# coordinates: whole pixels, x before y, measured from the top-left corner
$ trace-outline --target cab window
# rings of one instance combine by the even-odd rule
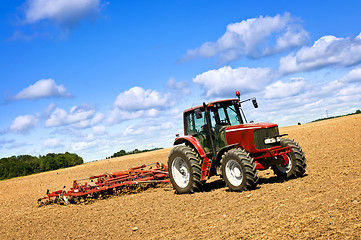
[[[194,121],[194,117],[193,114],[189,113],[188,112],[185,116],[185,123],[186,127],[185,130],[186,130],[185,134],[187,135],[191,135],[195,133]]]
[[[201,113],[202,117],[200,118],[196,118],[196,117],[194,118],[195,126],[195,130],[198,132],[202,132],[204,131],[204,127],[206,123],[206,119],[204,115],[205,115],[204,112],[204,111],[199,112]]]
[[[234,105],[231,105],[226,108],[226,112],[229,118],[230,124],[230,125],[234,126],[232,125],[237,125],[242,124],[242,120],[241,122],[239,111],[237,111]]]

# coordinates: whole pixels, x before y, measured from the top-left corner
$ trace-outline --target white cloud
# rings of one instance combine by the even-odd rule
[[[173,126],[172,122],[168,121],[165,119],[157,119],[157,121],[150,122],[146,121],[144,121],[136,125],[131,125],[126,128],[122,135],[125,137],[130,136],[155,137],[153,136],[159,135],[163,135],[159,133],[163,133],[168,131],[167,130],[171,129]]]
[[[87,128],[96,125],[104,119],[104,115],[100,113],[95,113],[95,109],[85,105],[77,106],[72,107],[69,113],[63,109],[59,108],[55,108],[48,119],[44,122],[46,127],[55,127],[59,126],[70,125],[77,128]]]
[[[169,89],[174,91],[178,93],[178,92],[182,94],[189,94],[190,92],[189,88],[188,83],[187,81],[175,81],[177,80],[173,77],[170,77],[168,81],[167,82],[167,86]]]
[[[88,141],[79,141],[81,142],[76,142],[72,144],[72,150],[75,151],[79,151],[87,149],[96,145],[97,143],[94,141],[86,142]]]
[[[13,121],[10,127],[10,131],[15,132],[23,132],[23,133],[28,131],[36,126],[38,122],[38,120],[35,116],[31,115],[23,115],[16,117]]]
[[[13,99],[18,100],[25,99],[30,100],[43,98],[58,97],[68,97],[72,96],[68,92],[64,86],[60,85],[56,85],[56,84],[55,80],[51,79],[43,79],[38,81],[34,84],[24,89],[13,97],[15,98]]]
[[[74,25],[83,19],[96,16],[100,10],[100,4],[101,0],[28,0],[26,4],[25,13],[25,19],[26,23],[32,24],[44,20],[49,20],[58,24],[65,26],[70,26]]]
[[[94,126],[93,129],[93,133],[96,135],[103,135],[106,131],[106,127],[102,125],[97,125],[99,126]]]
[[[228,66],[215,70],[211,70],[198,75],[193,79],[194,82],[200,85],[205,89],[206,93],[206,97],[234,96],[235,92],[238,90],[242,92],[242,93],[246,93],[260,90],[271,81],[273,72],[268,68],[254,68],[240,67],[234,69]]]
[[[298,121],[303,123],[326,117],[326,111],[332,116],[340,115],[350,113],[360,108],[361,96],[361,85],[356,82],[342,81],[343,77],[329,82],[318,82],[301,78],[291,79],[291,81],[285,82],[278,81],[266,87],[264,94],[258,94],[262,97],[258,97],[259,105],[259,109],[255,110],[250,108],[245,111],[248,119],[264,122],[265,121],[279,123],[281,126],[297,124]],[[349,73],[345,76],[353,75]]]
[[[109,122],[107,123],[114,124],[119,123],[123,121],[140,118],[141,117],[144,115],[144,111],[143,110],[132,112],[120,110],[120,109],[115,107],[111,110],[107,120]]]
[[[61,141],[60,139],[56,138],[50,138],[46,139],[43,143],[43,147],[48,148],[54,148],[58,147]]]
[[[234,23],[228,25],[225,34],[215,42],[206,42],[199,48],[188,50],[185,60],[192,59],[199,56],[204,57],[213,57],[220,54],[222,61],[232,61],[237,59],[243,55],[253,58],[257,58],[267,55],[275,54],[291,48],[303,46],[309,41],[309,34],[303,29],[301,25],[296,23],[296,19],[292,18],[289,13],[282,15],[277,14],[274,18],[269,16],[249,19]],[[271,44],[268,42],[275,42],[275,44]]]
[[[72,126],[78,128],[87,128],[95,125],[99,123],[104,119],[104,115],[101,113],[96,113],[95,115],[91,116],[87,119],[79,121],[75,121]]]
[[[140,128],[139,126],[137,127],[133,125],[129,126],[128,126],[123,133],[123,136],[131,136],[144,134],[145,130],[144,128]]]
[[[113,107],[108,117],[108,123],[113,124],[119,123],[126,120],[134,119],[142,117],[153,117],[159,114],[159,110],[164,110],[172,104],[170,97],[167,93],[163,95],[155,90],[150,89],[146,90],[140,87],[134,87],[126,91],[119,94],[114,102]]]
[[[361,80],[361,67],[357,67],[359,68],[352,69],[346,76],[341,79],[341,81],[350,82],[360,82]]]
[[[294,78],[290,80],[292,81],[286,82],[278,81],[274,83],[273,83],[265,88],[265,93],[264,97],[267,99],[274,98],[283,98],[297,95],[303,92],[304,89],[307,84],[305,80],[302,78]]]
[[[125,110],[132,111],[143,110],[153,108],[160,108],[164,107],[169,99],[168,96],[161,96],[161,94],[155,90],[150,89],[146,90],[140,87],[134,87],[126,91],[119,94],[116,99],[114,106],[120,109]]]
[[[297,52],[281,58],[280,61],[279,71],[284,74],[320,69],[324,67],[333,66],[350,66],[361,63],[361,34],[354,38],[338,38],[334,36],[324,36],[319,39],[310,47],[304,47]]]

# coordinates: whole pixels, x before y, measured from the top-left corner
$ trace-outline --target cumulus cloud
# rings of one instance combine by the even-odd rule
[[[133,126],[135,125],[131,125],[127,127],[123,133],[123,136],[132,136],[144,134],[145,130],[144,128],[137,126],[139,127]]]
[[[332,116],[340,115],[350,113],[360,108],[359,105],[361,101],[361,86],[358,82],[348,81],[344,81],[341,79],[347,79],[347,76],[354,76],[353,70],[344,77],[327,82],[321,82],[299,78],[295,78],[285,82],[280,81],[270,84],[258,98],[259,105],[259,109],[255,110],[251,109],[246,109],[247,118],[258,121],[276,122],[282,126],[296,124],[299,122],[303,123],[326,117],[326,111]]]
[[[48,148],[56,148],[62,145],[60,145],[61,140],[57,138],[49,138],[47,139],[43,142],[43,147]]]
[[[75,106],[71,108],[69,112],[63,109],[59,108],[55,108],[52,112],[49,117],[45,122],[45,127],[55,127],[59,126],[70,125],[77,128],[87,128],[96,125],[104,119],[104,115],[100,113],[96,113],[94,108],[86,105],[82,105],[80,106]]]
[[[107,120],[109,124],[114,124],[122,122],[127,120],[136,119],[141,117],[144,116],[146,111],[144,111],[142,110],[133,112],[120,110],[119,108],[115,107],[110,111],[110,113]]]
[[[68,27],[75,25],[83,19],[92,18],[97,15],[100,10],[100,6],[101,0],[27,0],[25,7],[25,19],[26,23],[33,24],[39,22],[43,20],[49,20],[57,24]]]
[[[70,94],[63,85],[57,85],[54,79],[42,79],[24,89],[13,97],[16,100],[31,100],[43,98],[60,97],[68,97],[72,96]]]
[[[72,144],[72,150],[75,151],[79,151],[87,149],[91,147],[94,147],[97,143],[94,141],[88,141],[90,142],[84,141],[79,141],[81,142],[76,142]]]
[[[160,110],[167,108],[171,104],[170,100],[170,96],[167,94],[162,94],[155,90],[150,89],[146,90],[140,87],[134,87],[119,94],[116,99],[113,105],[113,108],[110,113],[108,119],[108,123],[113,124],[119,123],[126,120],[134,119],[142,117],[154,117],[158,115]]]
[[[235,60],[244,55],[245,56],[253,58],[257,58],[268,55],[276,54],[285,50],[297,47],[304,46],[309,40],[309,33],[305,31],[301,25],[297,23],[296,19],[286,12],[283,16],[279,14],[273,17],[266,16],[266,17],[261,16],[257,18],[253,18],[234,23],[228,25],[225,34],[215,42],[207,42],[198,48],[190,50],[189,49],[184,59],[185,60],[189,60],[198,57],[213,57],[219,54],[222,60],[226,62]]]
[[[198,75],[193,79],[194,82],[202,86],[206,93],[206,97],[211,97],[234,96],[235,91],[239,90],[242,93],[247,93],[262,90],[264,86],[268,84],[272,79],[272,74],[273,74],[269,68],[254,68],[240,67],[234,69],[228,66],[215,70],[211,70]]]
[[[167,82],[167,88],[176,92],[178,92],[182,94],[189,94],[190,92],[189,88],[188,83],[187,81],[177,81],[174,77],[170,77],[168,81]]]
[[[307,83],[303,78],[292,78],[291,81],[287,82],[278,81],[274,83],[273,83],[265,88],[265,93],[264,97],[267,99],[274,98],[283,98],[297,95],[303,92],[305,87],[306,87]]]
[[[114,106],[120,109],[125,110],[132,110],[130,111],[143,110],[153,108],[162,108],[166,104],[168,100],[168,96],[163,96],[155,90],[150,89],[146,90],[140,87],[134,87],[120,94],[117,97],[115,103],[114,101]]]
[[[36,126],[38,122],[38,120],[35,116],[31,115],[22,115],[17,117],[13,120],[13,121],[10,127],[10,131],[13,132],[21,132],[23,133],[28,132],[28,131]]]
[[[158,134],[163,131],[167,131],[167,130],[172,128],[172,123],[168,121],[165,121],[165,119],[158,119],[158,121],[150,122],[143,121],[142,123],[135,125],[131,125],[127,127],[123,133],[123,137],[130,136],[140,136],[138,135],[145,136],[153,136],[156,134]]]
[[[355,38],[338,38],[334,36],[324,36],[319,39],[310,47],[304,47],[295,53],[292,53],[287,56],[281,58],[280,61],[279,71],[284,74],[321,69],[321,68],[331,66],[350,66],[361,63],[361,33]]]
[[[92,130],[93,130],[93,133],[97,135],[103,135],[106,131],[106,127],[102,125],[97,125],[99,126],[94,126]]]
[[[359,68],[352,69],[346,76],[341,79],[341,81],[348,82],[360,82],[361,80],[361,67],[357,67]]]

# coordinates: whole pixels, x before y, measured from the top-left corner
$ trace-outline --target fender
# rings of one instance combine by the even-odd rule
[[[205,157],[206,157],[206,155],[202,147],[199,142],[195,137],[191,136],[188,135],[188,136],[177,137],[175,140],[173,145],[178,145],[186,142],[195,147],[195,148],[202,159]]]
[[[225,146],[217,153],[216,162],[215,161],[216,166],[219,166],[220,162],[221,159],[223,154],[227,151],[233,148],[240,147],[240,144],[238,143],[234,143],[236,144],[233,144]]]

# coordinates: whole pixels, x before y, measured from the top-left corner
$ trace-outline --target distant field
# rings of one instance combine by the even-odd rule
[[[294,139],[302,146],[307,158],[306,176],[284,182],[275,177],[271,170],[260,172],[259,189],[240,193],[229,192],[218,177],[213,177],[205,186],[205,191],[189,195],[179,195],[174,193],[170,184],[160,188],[149,189],[144,192],[130,195],[116,196],[86,205],[71,205],[67,206],[53,205],[38,208],[36,199],[46,194],[46,189],[59,190],[65,185],[69,188],[73,180],[107,172],[113,172],[146,163],[159,162],[166,163],[170,149],[166,149],[83,164],[74,167],[7,180],[0,182],[0,239],[360,239],[361,233],[361,114],[348,116],[295,126],[280,128],[281,133],[288,133],[290,138]],[[132,231],[135,226],[138,230]]]

